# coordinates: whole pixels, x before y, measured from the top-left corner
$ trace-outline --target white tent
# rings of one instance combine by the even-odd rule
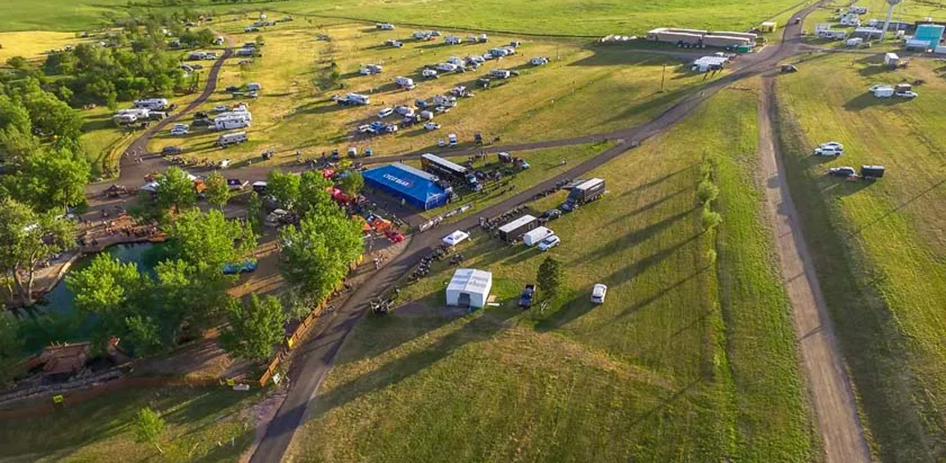
[[[446,295],[447,305],[454,306],[467,306],[477,308],[481,308],[485,306],[492,284],[492,273],[480,270],[460,268],[456,270],[446,290]]]
[[[445,245],[450,246],[454,246],[465,240],[469,237],[468,233],[458,230],[457,230],[445,237],[442,241]]]

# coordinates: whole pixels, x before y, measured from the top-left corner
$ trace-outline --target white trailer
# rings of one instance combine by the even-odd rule
[[[889,52],[885,54],[884,60],[884,64],[888,66],[895,67],[899,65],[899,56],[895,53]]]
[[[155,98],[151,99],[134,100],[133,104],[135,108],[142,108],[146,109],[159,111],[164,110],[169,106],[168,100],[163,98]]]
[[[522,235],[523,241],[526,246],[530,247],[536,244],[549,237],[554,235],[554,231],[548,228],[544,227],[538,227],[530,231],[529,231]]]
[[[214,125],[216,130],[227,130],[245,128],[251,126],[251,122],[245,118],[237,117],[224,117],[226,118],[217,117],[214,121]]]
[[[246,132],[236,132],[232,133],[223,134],[218,138],[217,145],[221,147],[225,147],[236,144],[242,143],[248,141]]]
[[[354,93],[349,93],[343,98],[337,100],[339,104],[346,105],[370,105],[370,97],[366,95]]]
[[[395,80],[395,84],[400,87],[404,89],[410,90],[415,88],[416,86],[413,80],[410,78],[399,76]]]
[[[869,90],[875,97],[880,98],[888,98],[894,96],[894,88],[888,85],[877,84],[869,88]]]

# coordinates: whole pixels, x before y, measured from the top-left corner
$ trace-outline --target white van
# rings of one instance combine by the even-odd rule
[[[458,139],[456,134],[452,133],[448,135],[449,146],[457,146],[458,144]]]

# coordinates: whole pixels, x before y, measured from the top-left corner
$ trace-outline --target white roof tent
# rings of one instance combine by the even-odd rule
[[[446,297],[447,305],[452,306],[462,306],[474,308],[481,308],[485,306],[488,297],[492,286],[492,273],[475,269],[461,268],[456,270],[446,290]]]
[[[455,246],[469,237],[468,233],[458,230],[457,230],[445,237],[442,241],[445,245],[450,246]]]

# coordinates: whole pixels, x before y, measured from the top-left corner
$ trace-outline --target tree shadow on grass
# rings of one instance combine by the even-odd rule
[[[681,242],[635,262],[619,270],[600,281],[610,287],[626,283],[645,271],[670,257],[680,249],[701,236],[697,234]],[[586,314],[596,307],[589,299],[590,287],[588,291],[579,291],[579,295],[572,299],[552,315],[536,324],[536,330],[542,332],[555,330]],[[633,313],[647,306],[706,270],[705,268],[680,281],[670,284],[650,297],[632,304],[622,311],[621,316]]]
[[[656,235],[672,226],[679,221],[693,214],[696,208],[685,210],[639,229],[632,231],[597,248],[593,251],[584,255],[578,262],[588,263],[597,261],[605,257],[634,246]]]
[[[695,191],[695,186],[690,186],[665,195],[659,199],[650,202],[629,212],[617,216],[608,223],[609,225],[626,220],[629,218],[656,208],[667,201],[671,200],[684,193]]]
[[[511,326],[508,322],[518,311],[511,309],[489,309],[470,316],[471,320],[463,326],[443,337],[430,346],[384,365],[347,383],[336,386],[330,391],[317,397],[309,419],[315,419],[331,410],[344,405],[365,395],[394,386],[406,379],[431,367],[464,346],[485,341],[493,338]]]

